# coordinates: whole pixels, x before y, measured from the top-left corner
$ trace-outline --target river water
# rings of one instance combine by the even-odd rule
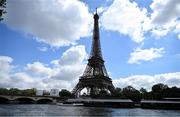
[[[130,109],[114,108],[94,107],[73,106],[61,106],[55,105],[41,104],[43,105],[37,104],[39,105],[33,104],[20,104],[18,105],[0,105],[0,116],[42,116],[111,116],[146,116],[150,117],[159,116],[165,117],[180,116],[180,110],[158,110],[148,109],[134,108]]]

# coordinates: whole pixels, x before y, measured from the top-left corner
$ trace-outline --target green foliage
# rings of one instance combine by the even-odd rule
[[[168,86],[161,83],[157,84],[152,87],[152,91],[153,99],[155,99],[159,100],[163,98],[164,96],[163,95],[164,91],[168,88]]]
[[[71,92],[65,89],[63,89],[59,92],[59,96],[64,98],[68,98],[71,97]]]
[[[10,88],[9,90],[9,94],[12,95],[21,95],[21,90],[20,90],[16,88]]]
[[[3,20],[3,16],[2,18],[3,14],[7,13],[6,12],[5,10],[6,6],[6,0],[0,0],[0,21]]]
[[[9,95],[9,93],[8,89],[4,88],[0,88],[0,94],[3,95]]]
[[[141,100],[141,96],[140,92],[131,86],[128,86],[122,89],[124,90],[122,92],[124,96],[136,102],[139,102]]]
[[[123,98],[123,96],[121,88],[116,88],[112,96],[115,97],[119,98]]]
[[[10,88],[9,90],[5,88],[0,88],[0,95],[17,95],[30,96],[35,96],[36,94],[36,89],[35,88],[29,89],[21,90],[17,88]]]
[[[98,94],[94,95],[96,94],[92,91],[91,97],[96,98],[118,98],[122,99],[127,98],[133,100],[134,102],[138,102],[142,99],[149,100],[160,100],[164,98],[179,98],[180,96],[180,88],[176,87],[171,87],[170,89],[167,85],[160,83],[152,86],[152,91],[149,91],[149,93],[146,89],[142,88],[139,90],[138,90],[131,86],[128,86],[122,89],[120,88],[116,88],[113,94],[107,93],[109,92],[105,90],[101,90]],[[35,96],[36,94],[36,89],[34,88],[30,89],[26,89],[22,90],[15,88],[5,89],[7,88],[0,88],[0,95],[16,95],[31,96]],[[59,92],[59,96],[62,98],[66,98],[65,99],[69,98],[73,97],[72,96],[71,92],[65,89],[63,89]],[[50,94],[46,94],[44,95],[48,95]]]
[[[109,97],[111,95],[107,92],[109,91],[103,90],[101,90],[97,96],[98,97]]]
[[[146,98],[147,94],[148,93],[146,89],[142,88],[138,91],[140,91],[141,97],[142,99]]]
[[[160,83],[158,84],[157,84],[152,87],[152,91],[156,93],[159,93],[168,88],[168,86],[161,83]]]
[[[143,99],[149,99],[156,100],[160,100],[164,98],[169,98],[167,97],[172,98],[179,98],[180,96],[180,88],[174,87],[170,88],[166,85],[161,83],[157,84],[156,84],[152,86],[152,91],[148,92],[144,95]]]
[[[142,87],[139,91],[143,94],[146,94],[147,92],[147,90],[143,88]]]
[[[22,95],[35,96],[36,95],[36,91],[38,91],[34,88],[30,89],[22,90]]]

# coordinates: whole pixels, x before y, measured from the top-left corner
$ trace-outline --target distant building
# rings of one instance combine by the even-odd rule
[[[36,96],[43,96],[43,92],[45,91],[42,90],[37,90],[36,92]]]
[[[50,94],[51,93],[47,90],[43,90],[43,96],[49,96]]]
[[[50,96],[59,96],[59,89],[51,89],[50,94]]]

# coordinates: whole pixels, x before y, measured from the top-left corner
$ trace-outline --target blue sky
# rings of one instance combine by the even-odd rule
[[[14,87],[23,88],[34,87],[43,89],[50,88],[65,88],[72,89],[77,82],[79,76],[83,73],[91,47],[92,32],[93,24],[93,13],[97,7],[100,18],[100,32],[101,46],[106,68],[113,80],[114,86],[123,87],[128,85],[132,85],[137,88],[144,87],[148,89],[154,84],[161,82],[171,86],[176,85],[176,86],[180,85],[180,22],[180,10],[178,7],[180,4],[179,0],[168,0],[166,1],[160,0],[94,0],[70,1],[52,0],[50,4],[48,1],[30,1],[17,0],[17,2],[13,1],[7,1],[7,13],[3,22],[0,23],[0,64],[5,67],[5,71],[1,68],[1,77],[3,77],[0,87]],[[36,82],[39,82],[39,86],[36,86]],[[12,83],[17,81],[17,85]]]

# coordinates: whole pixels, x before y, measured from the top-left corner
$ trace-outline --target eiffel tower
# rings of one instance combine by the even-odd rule
[[[92,46],[91,50],[90,57],[88,60],[88,63],[85,70],[83,74],[79,79],[79,81],[77,85],[76,85],[72,91],[72,94],[76,96],[77,97],[82,89],[87,88],[87,92],[89,95],[93,94],[97,94],[102,90],[106,90],[110,91],[111,95],[114,91],[114,86],[113,86],[111,78],[109,78],[108,74],[105,67],[104,62],[102,55],[100,43],[99,26],[98,21],[99,17],[96,10],[96,12],[94,15],[94,26],[93,35]]]

